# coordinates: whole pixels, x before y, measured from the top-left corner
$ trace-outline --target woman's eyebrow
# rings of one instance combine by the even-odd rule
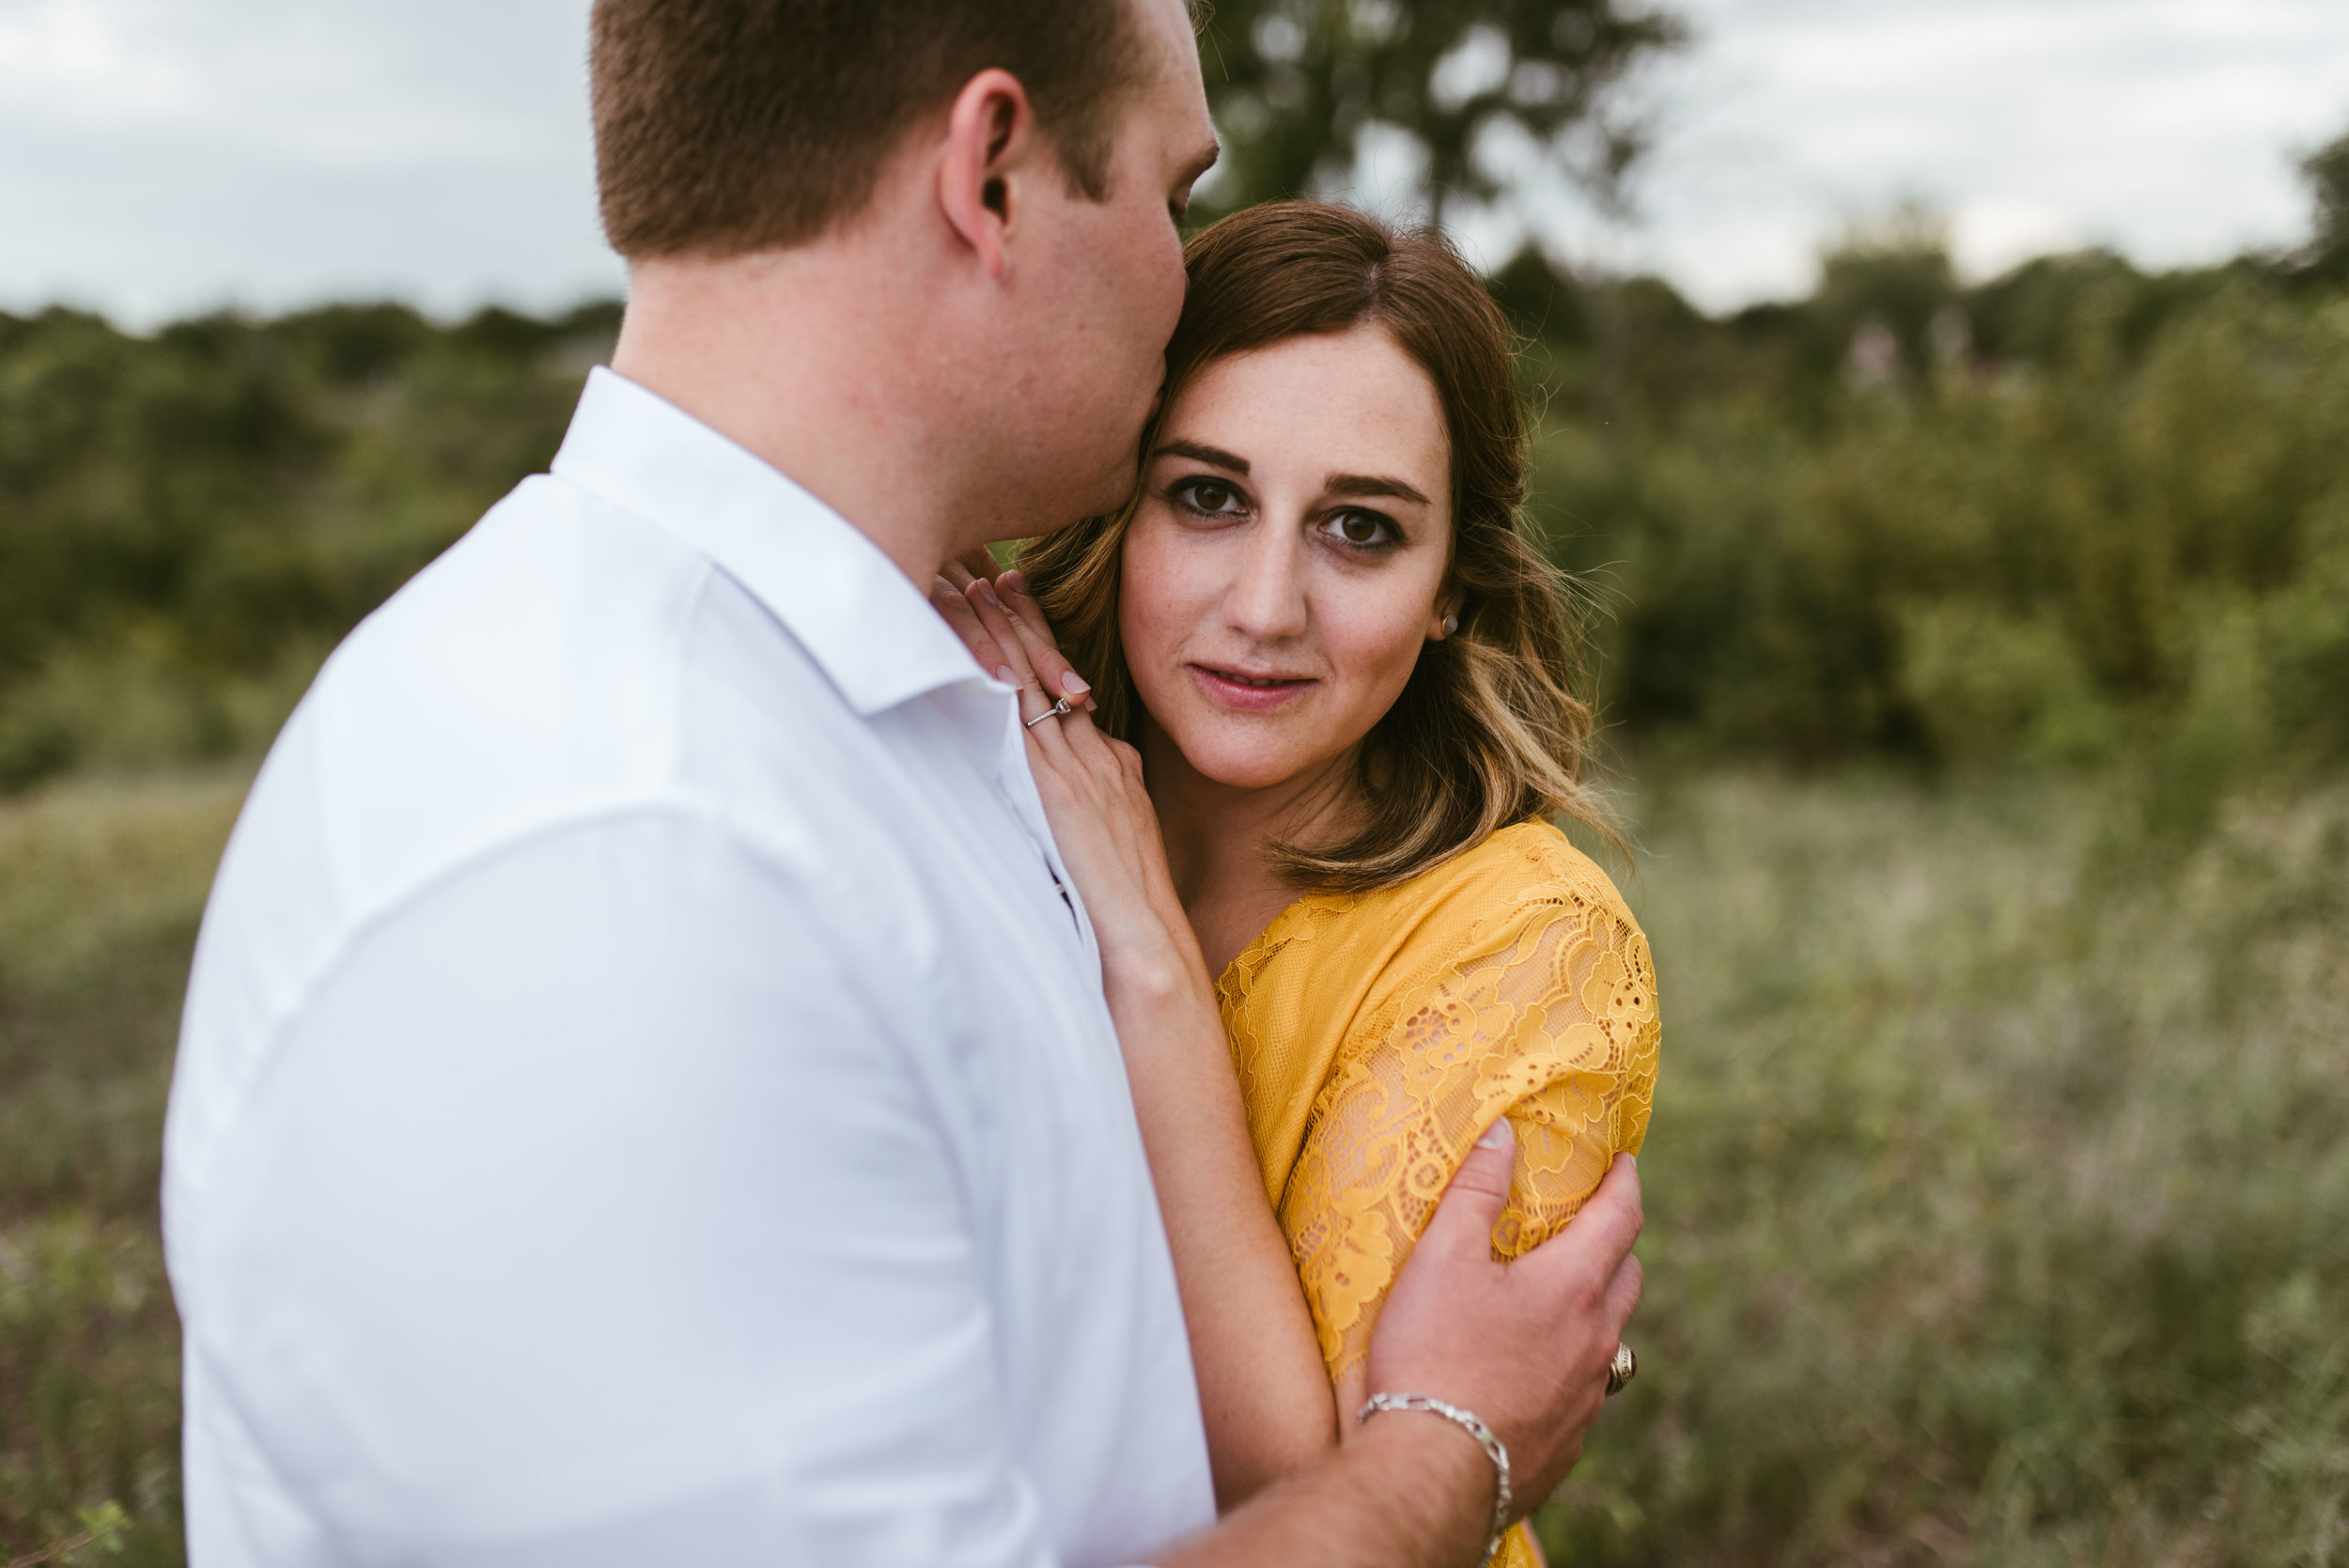
[[[1325,490],[1331,494],[1363,496],[1386,496],[1413,502],[1423,505],[1432,505],[1426,496],[1406,482],[1392,477],[1342,474],[1332,474],[1325,481]]]
[[[1197,442],[1177,439],[1161,443],[1153,454],[1154,458],[1170,456],[1189,458],[1245,476],[1251,471],[1248,459],[1221,449]]]

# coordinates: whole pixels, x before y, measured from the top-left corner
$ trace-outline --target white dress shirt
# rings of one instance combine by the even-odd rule
[[[239,822],[206,911],[165,1133],[165,1236],[185,1336],[186,1508],[194,1565],[797,1565],[969,1568],[1129,1562],[1213,1519],[1202,1421],[1171,1265],[1081,906],[1067,893],[1020,745],[1014,694],[983,675],[919,593],[862,534],[780,474],[645,390],[599,370],[551,474],[528,480],[341,645],[278,740]]]

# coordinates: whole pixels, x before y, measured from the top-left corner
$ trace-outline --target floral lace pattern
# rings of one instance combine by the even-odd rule
[[[1268,1188],[1295,1256],[1326,1361],[1334,1379],[1363,1358],[1381,1302],[1460,1162],[1494,1118],[1507,1114],[1518,1138],[1511,1197],[1493,1235],[1499,1256],[1516,1256],[1557,1232],[1589,1197],[1616,1154],[1641,1148],[1652,1106],[1660,1036],[1654,970],[1647,942],[1608,877],[1547,823],[1518,824],[1403,886],[1362,896],[1311,895],[1287,909],[1223,973],[1218,990]],[[1517,1541],[1501,1560],[1535,1562]]]

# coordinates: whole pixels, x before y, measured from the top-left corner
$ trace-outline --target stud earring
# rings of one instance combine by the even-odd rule
[[[1459,623],[1457,614],[1446,614],[1441,623],[1441,629],[1446,637],[1457,633]]]

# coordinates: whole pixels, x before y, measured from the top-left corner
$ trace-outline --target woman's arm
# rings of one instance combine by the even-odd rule
[[[1434,1208],[1433,1197],[1486,1131],[1505,1115],[1516,1143],[1509,1200],[1492,1234],[1496,1256],[1515,1259],[1563,1227],[1606,1175],[1616,1156],[1641,1148],[1652,1102],[1660,1035],[1646,941],[1594,869],[1592,887],[1552,903],[1535,903],[1486,935],[1400,1005],[1392,1032],[1340,1057],[1289,1176],[1279,1218],[1288,1234],[1300,1238],[1299,1271],[1343,1405],[1361,1395],[1360,1372],[1383,1299]]]
[[[1108,962],[1104,944],[1108,999],[1124,1050],[1142,1131],[1168,1232],[1191,1343],[1220,1505],[1228,1509],[1302,1467],[1336,1441],[1335,1405],[1290,1252],[1265,1196],[1220,1015],[1200,961],[1157,965]]]
[[[1218,1005],[1202,955],[1174,890],[1135,750],[1097,731],[1080,703],[1075,712],[1027,730],[1029,758],[1063,858],[1076,880],[1100,942],[1107,991],[1167,1230],[1190,1334],[1220,1504],[1227,1510],[1307,1464],[1336,1442],[1335,1403],[1290,1251],[1267,1201]],[[941,582],[933,600],[985,666],[1020,689],[1023,721],[1049,710],[1045,689],[1081,696],[1035,607],[1011,580],[1003,590],[980,577],[962,594]]]

